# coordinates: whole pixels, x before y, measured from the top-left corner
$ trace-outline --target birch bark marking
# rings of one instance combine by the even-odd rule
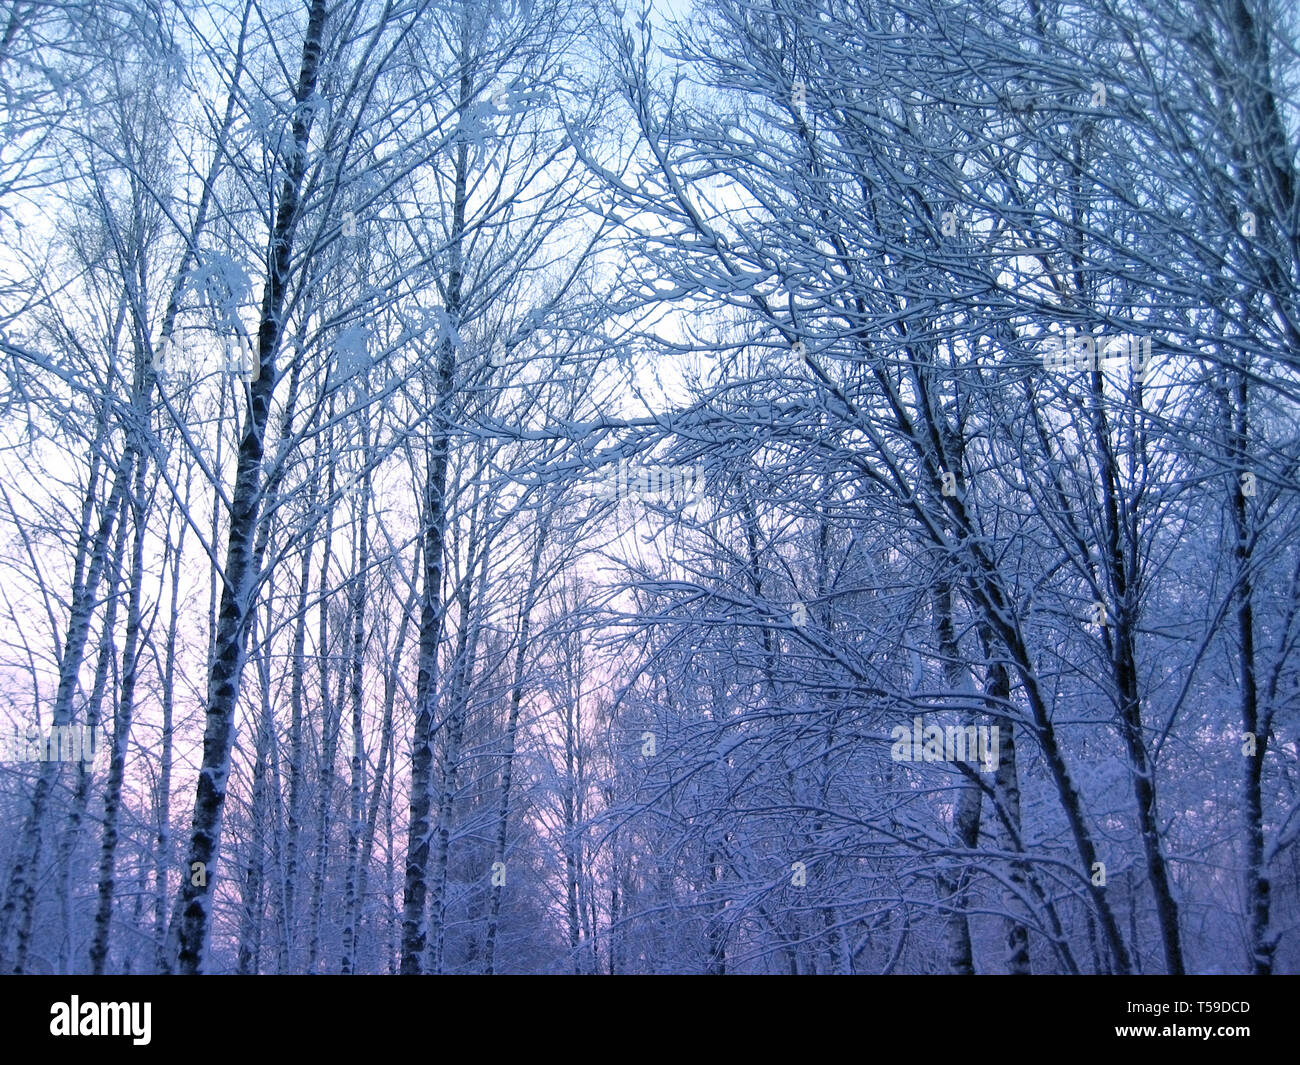
[[[304,42],[292,125],[294,144],[287,166],[270,245],[270,269],[264,289],[258,336],[259,373],[251,385],[239,452],[220,608],[209,679],[202,764],[198,781],[191,837],[173,918],[178,972],[192,975],[202,971],[211,918],[211,908],[233,734],[235,707],[242,668],[250,600],[255,578],[252,547],[260,502],[265,433],[275,379],[275,358],[282,334],[282,315],[288,283],[291,251],[298,215],[300,191],[306,168],[308,139],[312,123],[312,110],[305,105],[315,91],[326,10],[325,0],[312,0]],[[197,862],[208,874],[201,878],[189,875]]]
[[[426,484],[422,502],[423,566],[414,734],[412,739],[410,812],[403,903],[401,971],[405,976],[420,973],[428,935],[426,908],[429,885],[430,842],[435,828],[430,823],[433,786],[433,735],[438,676],[437,649],[444,609],[442,594],[447,516],[446,486],[449,460],[450,407],[457,351],[450,337],[443,337],[438,346],[432,432],[426,463]],[[448,319],[455,324],[461,312],[463,277],[463,247],[468,190],[469,146],[462,140],[457,148],[452,224],[448,242],[451,258],[445,303]],[[458,112],[466,112],[473,100],[473,85],[468,63],[468,16],[462,20],[461,59]]]

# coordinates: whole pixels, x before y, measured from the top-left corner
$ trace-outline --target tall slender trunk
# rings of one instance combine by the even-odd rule
[[[426,909],[432,828],[430,821],[433,787],[433,751],[438,679],[437,651],[442,628],[444,555],[448,509],[446,495],[450,445],[452,392],[457,352],[449,336],[439,342],[434,388],[435,396],[422,505],[423,565],[415,714],[411,761],[411,798],[404,887],[401,973],[418,974],[422,969],[428,934]],[[468,145],[462,140],[456,147],[455,181],[449,249],[452,258],[447,287],[446,312],[453,325],[459,319],[462,297],[462,243],[464,239],[468,183]],[[459,83],[459,110],[464,111],[474,98],[468,59],[468,16],[462,21],[462,68]]]
[[[530,564],[530,573],[520,617],[517,645],[513,664],[500,791],[497,810],[494,861],[505,868],[513,768],[533,612],[539,595],[538,580],[542,558],[549,533],[550,515],[548,511],[539,521],[539,526]],[[495,953],[504,884],[494,883],[492,887],[485,948],[485,973],[491,976],[495,970]]]
[[[726,947],[723,923],[725,908],[720,900],[710,914],[706,929],[707,959],[706,971],[708,975],[726,975]],[[711,891],[716,894],[719,890],[718,886],[722,879],[722,869],[716,853],[710,853],[707,858],[708,873]],[[611,927],[616,918],[613,912],[617,905],[617,887],[613,891],[611,903]],[[612,966],[613,945],[611,937],[611,970]]]
[[[575,779],[574,750],[575,743],[573,717],[576,712],[573,707],[566,707],[564,744],[565,762],[565,780],[562,798],[563,833],[563,851],[565,870],[566,914],[569,945],[574,975],[582,974],[580,949],[581,939],[578,905],[578,862],[577,855],[578,839],[575,806],[575,792],[577,784]]]
[[[92,768],[83,760],[75,769],[77,781],[68,813],[66,828],[60,839],[56,866],[64,924],[64,941],[61,947],[59,972],[70,972],[74,937],[72,866],[88,804],[92,779]],[[92,450],[90,469],[80,517],[78,542],[74,560],[72,585],[74,597],[84,581],[86,562],[91,540],[89,533],[103,460],[102,447],[107,425],[107,404],[105,406]],[[94,684],[86,708],[86,725],[93,735],[98,726],[110,662],[114,652],[112,637],[116,622],[107,620],[110,614],[114,616],[118,597],[109,594],[105,608],[106,619],[101,635],[99,656]],[[124,549],[124,531],[119,530],[112,569],[112,573],[120,573]]]
[[[1006,822],[1001,831],[1008,850],[1018,851],[1022,850],[1020,799],[1017,771],[1015,725],[1011,718],[997,711],[996,706],[1009,700],[1011,688],[1009,674],[1004,662],[995,657],[992,638],[986,626],[981,626],[981,640],[987,661],[985,691],[991,703],[991,720],[1000,730],[1000,755],[994,778],[995,805]],[[1008,875],[1011,888],[1006,897],[1007,916],[1005,923],[1006,962],[1009,973],[1015,975],[1031,975],[1027,924],[1012,914],[1027,891],[1025,862],[1012,861]]]
[[[1233,0],[1228,12],[1233,37],[1226,79],[1237,102],[1239,130],[1249,131],[1249,140],[1233,144],[1237,183],[1248,192],[1250,209],[1261,219],[1261,238],[1251,243],[1255,259],[1266,280],[1267,307],[1262,314],[1272,323],[1283,323],[1292,348],[1299,342],[1293,314],[1294,287],[1292,281],[1300,264],[1300,231],[1283,220],[1294,217],[1297,189],[1293,137],[1289,136],[1275,84],[1269,27],[1256,18],[1246,0]],[[1264,840],[1262,778],[1272,714],[1270,701],[1260,708],[1252,563],[1254,526],[1239,474],[1249,472],[1250,396],[1248,373],[1236,372],[1229,409],[1229,453],[1239,480],[1232,497],[1232,518],[1236,541],[1237,587],[1236,622],[1242,680],[1241,711],[1243,731],[1256,739],[1254,755],[1245,759],[1242,788],[1245,829],[1245,894],[1250,942],[1249,970],[1258,976],[1272,973],[1278,937],[1269,931],[1271,890]]]
[[[332,656],[330,648],[329,599],[331,592],[329,573],[332,564],[333,512],[326,510],[323,556],[320,569],[319,590],[317,659],[319,672],[322,725],[321,760],[319,765],[320,793],[317,798],[317,812],[311,898],[309,906],[309,940],[307,966],[308,972],[315,972],[323,952],[321,939],[325,890],[329,861],[338,739],[342,722],[342,680],[334,691],[330,683]],[[336,482],[335,464],[327,459],[325,494],[327,499],[332,498]],[[330,456],[333,434],[330,430],[324,440],[325,455]],[[345,672],[339,668],[340,679]]]
[[[354,972],[361,908],[361,888],[359,882],[359,865],[365,831],[363,799],[365,762],[363,706],[363,681],[367,568],[369,563],[368,512],[370,478],[367,473],[362,479],[354,554],[351,599],[352,646],[349,693],[351,710],[352,750],[350,769],[350,812],[344,892],[344,914],[342,974]],[[366,462],[370,461],[368,425],[363,421],[362,457]]]
[[[1173,976],[1184,972],[1177,910],[1160,833],[1156,801],[1155,769],[1143,732],[1136,635],[1140,600],[1138,546],[1140,532],[1137,515],[1120,501],[1121,464],[1110,442],[1111,431],[1104,407],[1104,376],[1100,370],[1092,371],[1093,404],[1092,423],[1102,488],[1104,546],[1101,562],[1106,572],[1106,585],[1114,598],[1107,610],[1111,617],[1103,632],[1119,702],[1119,720],[1130,763],[1133,790],[1149,883],[1153,892],[1167,970]]]
[[[264,645],[258,640],[257,617],[254,612],[250,642],[257,648],[258,676],[261,697],[254,757],[250,819],[241,903],[236,973],[240,975],[255,975],[259,969],[262,948],[266,842],[266,825],[269,818],[270,794],[268,765],[274,740],[274,722],[268,661],[269,637]],[[266,631],[272,632],[272,621],[267,610]]]
[[[281,888],[279,917],[281,950],[278,970],[283,973],[293,972],[297,924],[296,913],[298,858],[302,828],[302,812],[304,769],[304,710],[307,610],[312,556],[311,541],[303,543],[294,620],[294,634],[291,654],[290,701],[289,785],[288,790],[284,880]],[[318,458],[307,488],[307,507],[314,508],[319,464]]]
[[[415,603],[415,588],[403,605],[397,639],[392,654],[392,665],[385,673],[384,709],[375,779],[361,843],[357,896],[357,933],[364,913],[368,894],[369,876],[381,805],[386,813],[387,847],[385,865],[387,875],[385,899],[392,899],[392,778],[395,762],[393,750],[394,734],[394,714],[399,675],[402,668],[402,655]]]
[[[93,772],[91,763],[84,757],[74,768],[76,783],[67,814],[67,826],[60,838],[56,866],[58,881],[62,886],[61,904],[65,926],[65,941],[61,946],[61,971],[70,971],[71,955],[75,938],[73,903],[76,897],[73,880],[74,861],[89,803]],[[85,707],[85,722],[91,736],[97,737],[103,716],[102,711],[111,673],[115,673],[117,616],[120,599],[118,587],[126,553],[126,523],[119,521],[112,561],[108,570],[107,587],[95,676]]]
[[[1131,961],[1112,908],[1101,886],[1094,882],[1091,873],[1098,858],[1097,848],[1090,831],[1080,795],[1060,746],[1041,686],[1037,669],[993,565],[979,545],[972,545],[971,553],[978,569],[970,586],[981,607],[986,622],[1007,654],[1020,680],[1029,709],[1033,733],[1050,774],[1057,797],[1070,829],[1082,867],[1080,871],[1115,968],[1123,975],[1131,972]]]
[[[162,720],[160,762],[157,789],[157,835],[154,859],[154,905],[155,969],[160,973],[170,972],[171,961],[166,948],[166,903],[171,865],[172,839],[170,820],[171,781],[173,762],[173,724],[177,642],[180,619],[179,607],[181,562],[183,558],[186,527],[182,521],[175,544],[169,543],[165,550],[171,553],[171,600],[164,656],[161,698]]]
[[[118,837],[118,821],[127,755],[135,707],[135,691],[138,674],[144,551],[147,514],[145,492],[146,464],[142,457],[137,462],[131,513],[135,528],[133,544],[119,694],[104,801],[98,904],[90,953],[91,968],[94,975],[103,975],[108,954],[115,881],[115,866]]]
[[[286,167],[270,245],[270,270],[264,290],[258,336],[258,376],[249,387],[249,401],[239,449],[220,608],[209,676],[202,764],[199,775],[189,848],[173,916],[178,970],[187,974],[202,972],[211,922],[211,905],[218,874],[221,827],[233,739],[236,703],[242,670],[249,609],[256,578],[251,550],[261,498],[264,440],[276,375],[275,360],[281,341],[294,235],[299,213],[299,198],[307,163],[307,145],[315,109],[304,106],[315,91],[327,6],[323,0],[311,0],[293,112],[293,146]]]
[[[828,700],[833,707],[828,716],[822,747],[821,770],[818,782],[820,809],[832,809],[831,783],[833,774],[831,757],[836,745],[836,737],[842,711],[841,700],[831,695]],[[833,904],[822,908],[822,918],[827,937],[831,971],[845,976],[852,973],[852,960],[844,932],[840,926]],[[830,592],[830,567],[831,527],[824,510],[819,517],[816,547],[816,595],[819,603],[826,603]],[[827,605],[810,612],[820,631],[833,634],[835,627],[833,613]],[[814,823],[813,842],[820,840],[826,825],[819,815]],[[715,921],[721,924],[724,908],[723,899],[718,901]]]
[[[1226,437],[1229,466],[1235,473],[1230,505],[1234,538],[1236,621],[1239,671],[1241,676],[1240,709],[1243,733],[1252,738],[1253,752],[1245,757],[1242,788],[1245,841],[1244,892],[1248,917],[1250,954],[1249,967],[1256,976],[1271,974],[1276,941],[1269,935],[1270,885],[1266,863],[1263,818],[1262,772],[1267,748],[1269,726],[1260,713],[1259,683],[1254,612],[1254,582],[1252,574],[1253,519],[1240,475],[1249,471],[1249,385],[1247,373],[1235,373],[1230,397],[1225,396]]]
[[[974,975],[975,970],[969,922],[966,912],[966,898],[970,860],[962,859],[940,876],[940,884],[952,907],[947,933],[947,964],[949,972],[956,975]],[[974,694],[969,672],[962,660],[954,622],[954,596],[952,583],[944,579],[934,591],[935,622],[945,684],[950,691]],[[956,786],[958,794],[953,819],[953,833],[962,850],[973,851],[978,841],[983,793],[976,777],[964,775]],[[977,720],[971,709],[964,709],[961,718],[962,727],[973,726]]]
[[[43,841],[47,831],[45,819],[61,764],[50,758],[40,764],[29,811],[19,840],[3,907],[0,911],[0,963],[15,973],[24,972],[34,916],[36,885]],[[74,590],[52,712],[52,727],[63,727],[72,724],[72,704],[101,579],[108,562],[109,545],[130,482],[132,466],[129,450],[116,466],[113,486],[95,535],[83,586]]]
[[[455,812],[464,729],[468,710],[470,679],[474,670],[480,633],[481,585],[476,592],[471,560],[471,572],[466,573],[459,599],[461,623],[447,713],[442,779],[435,830],[437,842],[434,870],[433,910],[435,929],[431,961],[433,972],[443,973],[446,935],[450,842]],[[486,579],[486,555],[480,582]],[[474,523],[469,536],[474,537]]]
[[[167,640],[162,698],[162,741],[159,784],[158,845],[155,857],[155,967],[159,973],[171,973],[176,946],[167,934],[166,896],[168,891],[172,846],[170,818],[171,778],[173,758],[173,719],[180,568],[187,525],[182,520],[174,549],[171,609]],[[246,30],[253,0],[246,0],[238,33],[236,51],[225,108],[215,150],[201,192],[191,233],[174,275],[160,331],[163,338],[171,338],[186,283],[205,228],[220,169],[225,158],[227,140],[234,121],[236,103],[244,70]],[[156,381],[152,368],[153,354],[151,349],[145,374],[146,388]],[[214,508],[214,525],[219,512]]]

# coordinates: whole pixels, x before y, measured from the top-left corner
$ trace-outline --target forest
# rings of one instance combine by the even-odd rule
[[[39,974],[1259,974],[1300,972],[1300,10],[1284,0],[0,0],[0,972]]]

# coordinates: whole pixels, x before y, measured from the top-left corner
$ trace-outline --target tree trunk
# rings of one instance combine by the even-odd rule
[[[530,566],[530,573],[520,617],[517,645],[513,664],[499,800],[497,809],[494,860],[503,869],[506,865],[509,810],[517,732],[531,632],[532,615],[539,593],[538,580],[542,557],[549,533],[550,511],[540,518]],[[495,969],[495,953],[504,884],[493,883],[492,888],[485,949],[485,973],[493,976]]]
[[[333,511],[327,508],[323,540],[324,548],[319,578],[320,600],[318,606],[318,640],[316,656],[319,670],[322,724],[321,761],[319,765],[320,791],[317,797],[314,855],[315,859],[309,908],[309,941],[307,966],[308,972],[316,972],[322,953],[321,941],[325,887],[328,872],[336,757],[342,714],[342,681],[334,691],[330,683],[332,656],[330,652],[329,603],[331,592],[329,572],[332,563]],[[324,438],[327,471],[325,490],[326,500],[333,497],[336,481],[335,464],[329,460],[333,435],[332,429]]]
[[[311,0],[293,113],[293,149],[287,164],[270,245],[270,270],[264,290],[258,336],[258,378],[249,385],[249,401],[241,440],[230,516],[229,533],[220,608],[209,677],[202,762],[196,796],[190,844],[172,919],[179,972],[190,974],[202,972],[211,922],[211,905],[217,877],[221,829],[249,609],[257,574],[253,570],[252,545],[261,498],[264,439],[276,375],[275,360],[281,339],[294,233],[299,214],[299,197],[307,163],[307,149],[314,109],[304,106],[315,91],[327,7],[323,0]]]
[[[56,761],[47,759],[40,764],[30,809],[19,840],[4,905],[0,912],[0,965],[8,964],[11,972],[18,974],[24,972],[34,916],[37,877],[46,825],[47,809],[61,765]],[[113,486],[94,538],[85,580],[81,588],[74,588],[65,641],[60,661],[60,676],[52,711],[52,727],[62,727],[72,724],[72,704],[100,583],[108,560],[109,544],[133,472],[129,450],[117,465]]]
[[[367,568],[369,564],[368,517],[370,477],[368,473],[362,476],[351,594],[352,646],[349,695],[352,714],[352,752],[350,768],[350,813],[344,893],[344,914],[342,974],[354,972],[361,910],[362,887],[359,883],[362,838],[366,831],[363,806],[365,755],[364,748],[363,681]],[[370,461],[368,427],[363,421],[362,457],[365,462]]]
[[[446,491],[450,445],[452,392],[457,351],[449,335],[439,342],[434,388],[435,394],[422,509],[423,549],[423,572],[414,733],[412,745],[411,796],[404,893],[401,973],[411,975],[421,972],[428,934],[426,908],[432,827],[430,823],[434,765],[433,750],[438,678],[437,650],[442,628],[444,556],[448,510]],[[446,313],[453,325],[460,315],[462,293],[462,243],[464,239],[468,189],[468,146],[462,139],[456,149],[455,182],[449,249],[452,259],[447,288]],[[474,97],[468,63],[464,64],[459,83],[459,109],[463,113]],[[462,51],[467,51],[468,19],[462,23]]]
[[[103,975],[108,954],[115,879],[115,868],[119,813],[126,761],[135,706],[135,690],[138,673],[141,619],[141,600],[147,505],[145,494],[146,463],[142,459],[137,462],[131,515],[135,525],[123,652],[118,707],[115,717],[108,778],[105,789],[99,883],[99,894],[94,933],[90,949],[91,968],[94,975]]]

